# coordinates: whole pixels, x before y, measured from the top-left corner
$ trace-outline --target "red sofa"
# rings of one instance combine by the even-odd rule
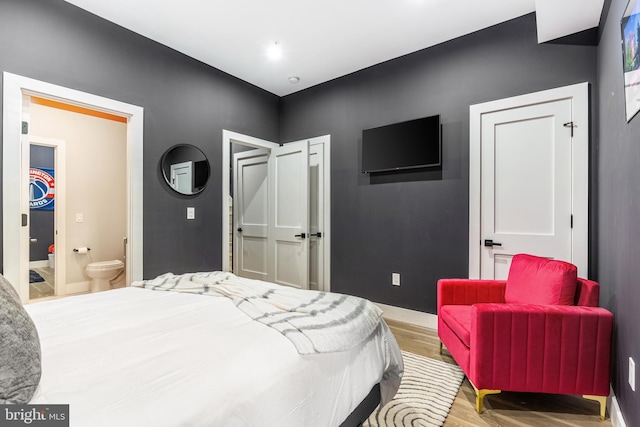
[[[606,401],[610,388],[610,358],[613,317],[609,311],[598,307],[599,285],[593,281],[577,277],[576,267],[569,263],[523,254],[514,256],[507,280],[440,279],[437,290],[438,332],[441,341],[440,346],[444,345],[464,372],[476,391],[476,410],[480,414],[484,396],[502,391],[532,392],[562,394],[576,394],[600,402],[600,419],[605,417]]]

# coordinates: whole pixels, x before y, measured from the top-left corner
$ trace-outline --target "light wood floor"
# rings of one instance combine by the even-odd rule
[[[52,297],[55,293],[54,287],[55,279],[55,274],[54,269],[47,267],[41,267],[39,268],[32,268],[32,270],[36,271],[41,277],[45,279],[43,282],[30,283],[29,292],[29,298],[34,299],[48,297]]]
[[[475,410],[475,393],[468,380],[465,378],[443,427],[472,427],[479,426],[506,427],[541,426],[610,427],[611,423],[607,414],[605,421],[599,421],[599,403],[584,399],[580,396],[503,392],[497,395],[492,395],[484,397],[484,409],[480,415]],[[443,354],[439,354],[439,339],[435,330],[396,321],[385,319],[402,350],[450,363],[455,363],[445,347]]]

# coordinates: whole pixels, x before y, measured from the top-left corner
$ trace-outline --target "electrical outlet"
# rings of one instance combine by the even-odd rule
[[[398,273],[392,273],[392,285],[396,286],[400,286],[400,274]]]
[[[629,357],[629,376],[628,381],[631,388],[635,393],[635,380],[636,376],[635,367],[635,363],[632,357]]]

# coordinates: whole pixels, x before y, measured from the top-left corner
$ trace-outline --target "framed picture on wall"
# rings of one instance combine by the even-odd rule
[[[629,0],[627,7],[621,20],[621,28],[623,55],[623,67],[626,119],[628,123],[636,114],[640,109],[640,0]]]

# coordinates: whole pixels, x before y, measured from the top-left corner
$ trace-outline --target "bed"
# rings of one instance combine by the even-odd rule
[[[381,399],[383,403],[392,398],[398,388],[403,369],[400,349],[382,318],[365,331],[363,339],[353,339],[348,349],[336,351],[328,341],[316,340],[313,345],[291,338],[283,328],[260,320],[252,298],[234,289],[231,296],[212,295],[210,284],[198,283],[199,291],[189,286],[199,280],[169,279],[164,275],[152,281],[135,283],[131,287],[31,304],[24,307],[37,329],[41,351],[41,377],[29,404],[69,404],[71,426],[266,426],[343,426],[360,424]],[[305,292],[306,301],[296,305],[314,308],[320,293]],[[258,286],[260,293],[277,285],[243,279],[244,283]],[[337,319],[328,322],[340,329],[349,325]],[[246,301],[249,308],[239,309]]]

